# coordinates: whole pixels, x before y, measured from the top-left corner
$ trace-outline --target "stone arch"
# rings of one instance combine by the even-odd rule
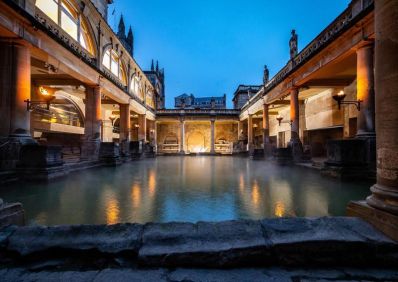
[[[198,130],[196,130],[192,132],[188,134],[188,135],[186,138],[187,145],[186,146],[188,151],[195,152],[203,152],[207,150],[206,145],[206,137],[204,133]]]

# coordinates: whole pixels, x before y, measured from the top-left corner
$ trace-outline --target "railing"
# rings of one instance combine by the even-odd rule
[[[330,24],[313,40],[292,60],[291,60],[264,86],[264,90],[261,96],[261,90],[245,105],[242,107],[242,111],[246,110],[265,95],[269,92],[286,78],[294,71],[300,67],[311,58],[329,44],[339,35],[363,17],[363,13],[370,11],[374,4],[374,0],[358,0],[352,2],[349,7],[345,10]],[[354,14],[353,15],[354,4],[360,1],[361,9]]]

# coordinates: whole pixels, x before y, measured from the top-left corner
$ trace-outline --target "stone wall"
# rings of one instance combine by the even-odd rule
[[[157,125],[157,141],[158,147],[163,144],[166,138],[167,137],[174,136],[178,138],[178,142],[180,145],[180,123],[178,122],[174,122],[176,123],[161,123]]]
[[[210,146],[211,136],[211,130],[210,123],[198,123],[186,122],[185,125],[185,147],[187,152],[196,152],[199,150],[202,152],[210,152],[211,144]]]
[[[238,141],[238,126],[237,122],[228,124],[224,123],[217,123],[216,121],[215,126],[215,140],[216,144],[218,139],[224,139],[228,142],[232,142],[233,143]]]

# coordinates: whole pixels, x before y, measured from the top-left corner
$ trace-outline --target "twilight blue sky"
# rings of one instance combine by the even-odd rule
[[[192,93],[196,96],[218,96],[227,93],[227,107],[231,109],[233,93],[239,84],[261,84],[264,64],[268,65],[271,77],[285,65],[289,58],[289,41],[291,29],[295,29],[299,36],[299,51],[305,46],[348,6],[350,0],[153,0],[115,0],[109,8],[109,25],[116,27],[121,13],[123,13],[126,26],[132,25],[135,38],[135,59],[144,71],[150,68],[151,58],[159,60],[160,67],[165,68],[166,92],[166,108],[174,108],[174,97],[184,93]]]

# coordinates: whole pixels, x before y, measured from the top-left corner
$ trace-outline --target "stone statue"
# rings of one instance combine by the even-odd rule
[[[298,53],[298,37],[294,29],[293,29],[291,33],[291,38],[289,42],[290,50],[290,58],[293,59],[294,59],[295,55],[296,57]]]
[[[267,65],[265,65],[264,68],[263,78],[263,82],[264,86],[268,83],[269,79],[269,71]]]

